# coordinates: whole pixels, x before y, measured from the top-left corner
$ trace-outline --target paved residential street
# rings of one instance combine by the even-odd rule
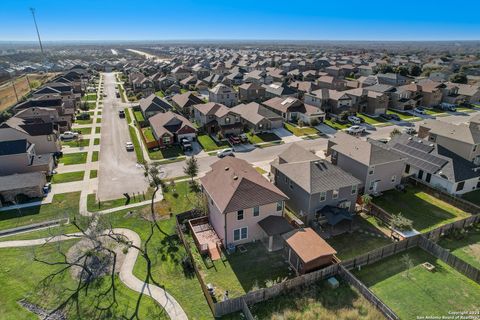
[[[107,96],[103,98],[102,124],[100,154],[99,177],[99,189],[97,195],[100,200],[107,200],[121,197],[123,193],[144,192],[147,188],[148,184],[143,174],[143,169],[137,165],[135,152],[127,152],[125,148],[125,143],[130,140],[128,128],[126,120],[118,117],[118,110],[122,110],[126,105],[121,102],[120,98],[116,98],[115,91],[116,79],[114,73],[104,73],[104,92]]]

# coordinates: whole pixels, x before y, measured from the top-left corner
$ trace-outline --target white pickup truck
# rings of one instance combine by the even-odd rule
[[[347,133],[352,134],[361,134],[365,132],[365,127],[357,125],[356,125],[349,127],[346,131]]]
[[[63,132],[65,133],[60,134],[60,139],[64,140],[73,139],[77,138],[79,134],[77,132],[67,131]]]

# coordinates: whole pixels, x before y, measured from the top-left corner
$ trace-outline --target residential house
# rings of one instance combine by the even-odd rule
[[[201,104],[193,106],[195,122],[208,133],[213,135],[220,134],[224,136],[232,134],[237,135],[243,133],[243,126],[240,115],[224,105],[218,103],[210,102],[205,104]]]
[[[266,238],[265,233],[259,223],[269,216],[283,216],[284,202],[288,197],[259,173],[247,161],[231,157],[226,157],[211,165],[212,170],[199,180],[207,203],[209,221],[226,248],[230,244],[236,245],[260,240]]]
[[[172,103],[176,110],[177,110],[188,117],[192,117],[193,113],[192,107],[197,104],[201,104],[205,102],[197,95],[193,92],[189,91],[184,93],[175,95],[172,98]]]
[[[252,83],[245,83],[239,86],[239,99],[242,103],[243,102],[262,101],[265,97],[266,92],[265,88],[261,85],[255,82],[250,82]]]
[[[411,82],[411,79],[409,78],[396,73],[388,73],[384,74],[380,73],[376,75],[379,84],[383,84],[395,86],[401,86]]]
[[[152,94],[145,98],[139,99],[139,106],[143,116],[147,119],[154,115],[158,113],[164,113],[173,109],[173,106],[166,100],[155,95],[156,94]]]
[[[222,104],[228,107],[232,107],[238,104],[238,93],[233,89],[223,84],[218,84],[213,88],[209,90],[209,100],[210,102],[214,102]]]
[[[17,173],[9,175],[0,176],[0,207],[9,203],[16,203],[20,195],[29,197],[30,198],[40,198],[44,196],[43,188],[47,182],[45,174],[41,172],[29,172],[25,173]]]
[[[184,117],[170,111],[163,113],[159,113],[149,118],[149,122],[152,129],[153,135],[161,148],[169,146],[179,142],[183,139],[194,140],[196,137],[196,131],[197,131],[192,123]]]
[[[264,132],[283,127],[283,120],[281,116],[262,105],[255,102],[251,102],[247,104],[241,104],[231,108],[231,111],[235,113],[240,115],[242,124],[244,125],[244,129],[251,130],[255,132]]]
[[[34,144],[29,142],[27,139],[20,139],[18,140],[10,140],[0,141],[0,176],[9,175],[17,173],[36,172],[41,172],[45,175],[51,175],[55,164],[51,153],[41,154],[37,154]]]
[[[334,137],[328,141],[327,155],[331,155],[331,162],[351,174],[362,182],[360,186],[364,193],[373,194],[378,194],[393,189],[400,183],[405,166],[405,162],[406,158],[379,146],[371,141],[365,141],[342,132],[338,132]]]
[[[298,91],[285,83],[272,83],[268,85],[262,85],[265,89],[265,98],[268,99],[276,97],[298,97]]]
[[[261,103],[266,107],[274,112],[280,116],[286,121],[292,122],[296,123],[298,120],[302,120],[305,124],[309,125],[313,125],[317,124],[321,122],[325,119],[325,112],[319,108],[315,106],[309,105],[300,100],[296,98],[290,97],[275,97]]]

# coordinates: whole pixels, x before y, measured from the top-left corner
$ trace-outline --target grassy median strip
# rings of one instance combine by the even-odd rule
[[[99,145],[100,143],[100,138],[95,138],[94,141],[94,145]]]
[[[96,127],[95,132],[96,134],[100,134],[101,132],[101,127]]]
[[[132,121],[129,108],[125,108],[124,110],[126,118],[127,124],[130,124]]]
[[[80,152],[78,153],[71,153],[63,154],[59,161],[61,163],[65,165],[69,165],[80,164],[86,163],[87,159],[87,152]]]
[[[76,172],[70,172],[66,173],[54,174],[51,179],[52,184],[53,183],[62,183],[79,181],[83,180],[85,172],[83,171],[78,171]]]
[[[137,161],[140,163],[144,163],[145,161],[143,154],[143,150],[142,149],[139,141],[137,135],[135,128],[131,126],[129,126],[129,131],[131,138],[132,141],[131,141],[134,145],[134,149],[137,157]]]
[[[98,174],[98,170],[90,170],[90,179],[92,179],[97,178]]]

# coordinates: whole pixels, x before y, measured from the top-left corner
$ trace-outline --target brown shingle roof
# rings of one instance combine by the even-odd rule
[[[323,239],[311,228],[303,228],[294,230],[288,233],[283,236],[286,241],[288,245],[300,258],[305,264],[319,258],[336,254],[337,252]]]

